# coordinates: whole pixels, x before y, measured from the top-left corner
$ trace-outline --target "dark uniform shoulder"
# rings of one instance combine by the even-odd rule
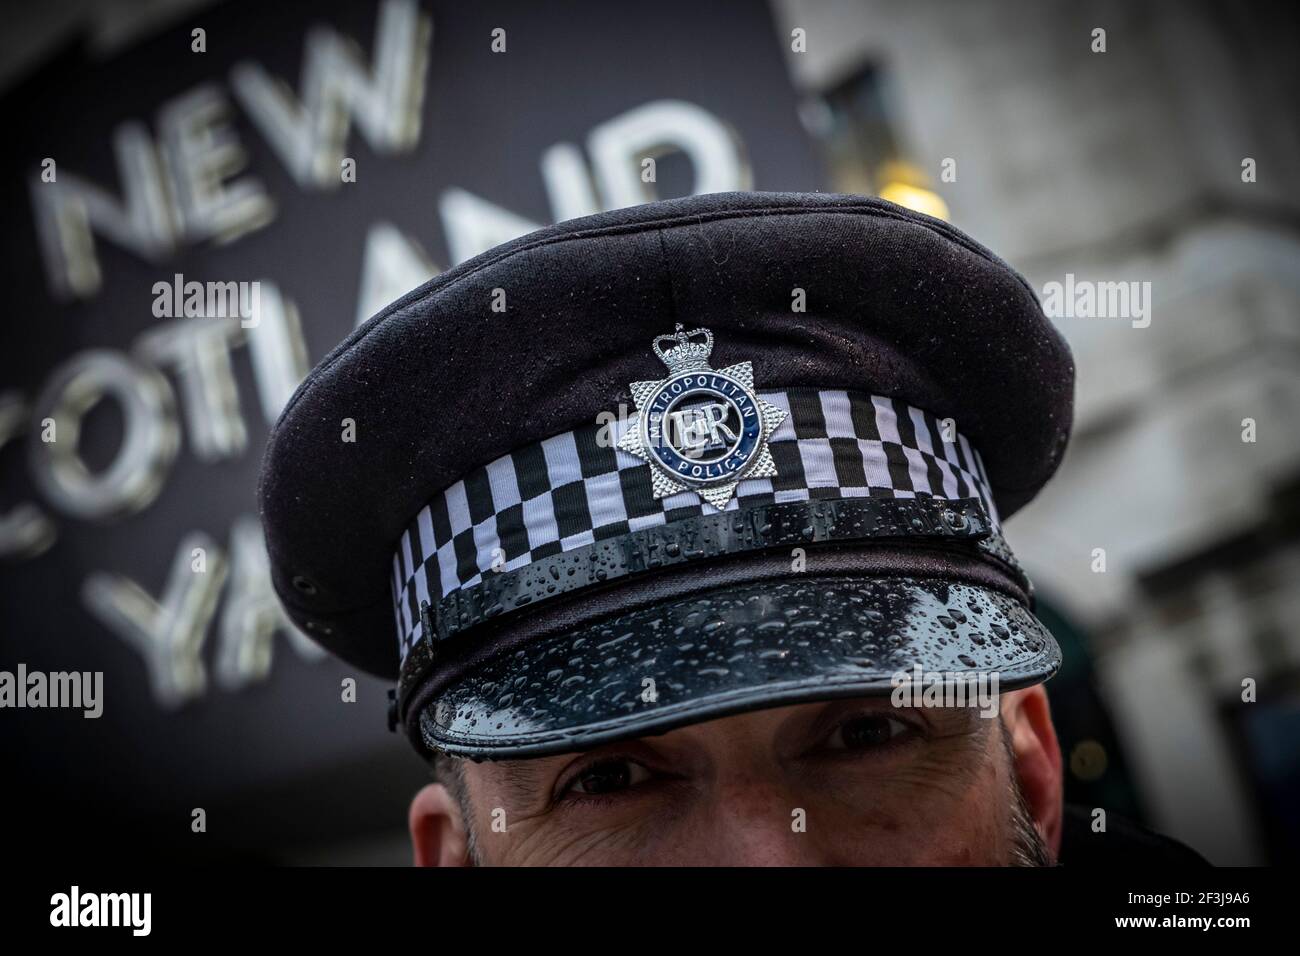
[[[1108,812],[1105,832],[1093,832],[1090,809],[1066,803],[1064,810],[1060,864],[1067,866],[1112,866],[1129,864],[1143,866],[1210,867],[1210,863],[1193,849],[1173,839],[1154,832],[1132,821]]]

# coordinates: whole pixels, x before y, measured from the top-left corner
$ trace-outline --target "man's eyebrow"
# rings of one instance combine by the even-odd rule
[[[516,806],[532,804],[544,790],[549,799],[548,768],[554,761],[544,759],[521,759],[496,762],[495,766],[499,771],[497,785],[509,799],[509,803]]]

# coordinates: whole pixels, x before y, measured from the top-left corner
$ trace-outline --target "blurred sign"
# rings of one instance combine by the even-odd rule
[[[360,321],[439,270],[545,223],[671,195],[737,189],[810,189],[820,185],[767,9],[763,4],[666,2],[632,10],[596,0],[561,5],[336,1],[305,4],[224,3],[106,63],[72,52],[6,98],[4,274],[8,305],[0,367],[0,530],[3,666],[105,672],[104,716],[95,722],[41,713],[23,716],[23,740],[4,734],[21,768],[43,765],[50,784],[84,779],[139,800],[175,779],[232,788],[328,764],[380,738],[384,700],[376,684],[363,680],[357,705],[342,700],[343,666],[329,662],[282,617],[270,588],[253,493],[267,429],[307,370]]]

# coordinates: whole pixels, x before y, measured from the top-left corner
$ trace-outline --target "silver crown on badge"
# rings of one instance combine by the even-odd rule
[[[699,328],[686,332],[681,324],[677,323],[675,333],[657,336],[653,341],[652,348],[658,358],[667,366],[671,373],[675,373],[708,368],[708,360],[711,355],[713,346],[713,335],[709,329]],[[660,342],[671,341],[678,343],[667,350],[661,349]],[[690,340],[697,336],[703,336],[703,342]]]
[[[687,332],[679,322],[674,333],[655,337],[651,349],[667,368],[669,375],[662,380],[632,382],[630,387],[637,412],[617,447],[646,461],[651,469],[653,497],[658,499],[684,491],[693,491],[719,511],[727,507],[741,480],[777,476],[777,470],[767,442],[789,413],[758,396],[754,390],[752,364],[747,361],[716,370],[708,366],[714,342],[712,331],[701,327]],[[661,343],[675,343],[666,349]]]

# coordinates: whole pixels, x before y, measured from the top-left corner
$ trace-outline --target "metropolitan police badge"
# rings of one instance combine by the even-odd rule
[[[714,371],[707,363],[713,347],[713,334],[704,327],[685,332],[679,322],[674,334],[657,336],[651,346],[667,367],[670,375],[659,381],[634,381],[630,386],[637,413],[617,447],[650,463],[654,499],[659,499],[681,491],[693,491],[719,510],[725,509],[741,479],[776,476],[777,471],[768,446],[769,438],[788,413],[758,397],[754,390],[752,364],[747,361]],[[659,343],[676,342],[665,350]]]

